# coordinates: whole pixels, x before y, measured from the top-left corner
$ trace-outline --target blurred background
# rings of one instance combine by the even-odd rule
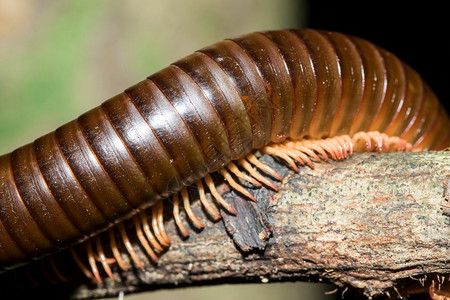
[[[239,0],[235,6],[228,1],[209,0],[179,1],[174,0],[158,1],[135,0],[131,1],[91,0],[66,1],[44,0],[0,0],[0,152],[10,151],[70,120],[158,70],[198,49],[228,37],[259,30],[292,27],[297,27],[299,23],[297,12],[301,10],[302,2],[262,0]]]
[[[418,71],[448,105],[450,94],[448,87],[450,63],[445,57],[450,51],[446,40],[449,27],[444,4],[413,4],[409,2],[395,1],[343,1],[245,0],[235,1],[201,0],[181,1],[171,0],[161,1],[69,0],[0,0],[0,154],[9,151],[54,129],[172,62],[202,47],[226,38],[258,30],[306,27],[339,31],[363,37],[395,53]],[[326,297],[324,291],[335,289],[332,285],[287,283],[279,284],[211,287],[155,292],[145,296],[154,299],[184,298],[207,299],[237,299],[242,297],[265,299],[334,299],[335,295]],[[125,299],[139,299],[137,295]]]

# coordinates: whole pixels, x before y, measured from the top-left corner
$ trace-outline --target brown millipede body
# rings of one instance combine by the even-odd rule
[[[376,152],[438,150],[450,147],[450,119],[426,83],[422,81],[418,74],[392,54],[362,39],[338,33],[306,29],[259,32],[219,42],[189,55],[145,79],[70,122],[28,144],[0,157],[0,267],[5,271],[84,242],[88,260],[84,262],[71,247],[73,260],[86,276],[101,284],[103,274],[114,280],[110,265],[116,263],[122,270],[127,268],[116,245],[123,242],[136,267],[143,268],[129,241],[129,234],[121,222],[130,218],[135,226],[137,237],[151,259],[156,261],[159,253],[171,244],[164,228],[163,200],[170,198],[173,204],[173,216],[181,234],[188,237],[189,232],[183,225],[179,212],[182,206],[194,226],[200,229],[205,226],[192,212],[187,187],[195,184],[202,204],[213,219],[221,218],[205,193],[210,193],[219,206],[232,214],[239,214],[224,200],[216,189],[210,174],[218,172],[232,188],[251,200],[255,200],[250,192],[240,184],[240,180],[278,190],[263,174],[281,179],[277,173],[258,160],[256,152],[279,157],[296,171],[299,164],[314,168],[314,163],[329,159],[341,160],[351,156],[353,152],[372,151]],[[109,241],[113,257],[106,257],[99,235],[102,231]],[[120,241],[114,233],[120,232]]]
[[[450,297],[447,292],[447,295],[441,295],[440,292],[440,283],[438,283],[438,288],[436,288],[435,282],[433,279],[432,282],[430,286],[429,287],[429,296],[434,300],[449,300],[450,298]],[[439,293],[436,293],[437,292]]]

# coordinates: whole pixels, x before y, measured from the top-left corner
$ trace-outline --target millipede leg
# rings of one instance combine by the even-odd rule
[[[153,231],[160,244],[165,247],[168,247],[170,244],[170,242],[167,242],[162,235],[159,228],[158,223],[158,208],[155,204],[151,209],[152,209],[152,222],[151,220]]]
[[[86,277],[92,280],[95,280],[94,276],[91,272],[82,262],[75,250],[74,247],[71,247],[70,250],[71,255],[77,265]]]
[[[328,153],[333,160],[342,160],[352,156],[354,151],[359,152],[366,152],[375,151],[379,152],[398,151],[407,151],[411,150],[412,145],[400,138],[396,137],[390,137],[383,133],[374,131],[370,132],[358,132],[351,138],[347,135],[338,136],[330,138],[315,140],[303,140],[294,142],[288,140],[280,144],[270,145],[263,148],[261,152],[271,155],[280,157],[292,167],[293,163],[292,159],[296,161],[302,165],[307,164],[313,169],[314,167],[310,157],[320,162],[320,158],[315,153],[319,154],[326,160],[328,160]],[[250,157],[254,160],[257,160],[256,157]]]
[[[271,146],[265,146],[261,151],[262,153],[270,155],[279,157],[282,159],[291,166],[292,169],[296,172],[298,172],[298,168],[293,159],[286,153],[278,148]]]
[[[256,180],[250,176],[241,172],[237,166],[232,162],[231,162],[225,167],[229,170],[239,178],[240,178],[253,184],[259,187],[262,185]]]
[[[311,143],[318,143],[318,146],[322,147],[326,152],[328,152],[333,160],[338,160],[338,154],[336,150],[333,146],[330,141],[326,140],[313,140],[315,141],[311,141]]]
[[[143,211],[142,210],[139,214],[140,219],[145,235],[146,233],[147,238],[150,242],[153,247],[154,248],[159,251],[163,251],[163,249],[162,247],[158,242],[154,235],[152,234],[151,229],[148,223],[148,219],[146,213]]]
[[[324,160],[328,162],[329,158],[326,151],[325,151],[323,147],[322,147],[317,144],[311,142],[307,140],[303,140],[305,141],[298,141],[296,147],[298,147],[300,150],[302,147],[311,151],[314,151],[321,155]],[[320,160],[321,159],[317,160],[320,161]]]
[[[132,245],[129,239],[124,226],[123,223],[119,223],[117,226],[122,237],[122,240],[128,252],[131,256],[134,262],[137,264],[140,269],[144,270],[144,268],[142,264],[134,250]]]
[[[99,285],[103,285],[103,281],[102,280],[98,269],[96,263],[96,261],[92,247],[92,241],[93,240],[89,239],[86,244],[86,248],[88,257],[89,264],[96,280]]]
[[[100,238],[99,236],[96,236],[95,239],[98,256],[101,263],[105,271],[110,279],[114,281],[115,279],[113,274],[110,268],[109,263],[111,262],[115,262],[115,260],[113,259],[108,259],[104,253]]]
[[[386,134],[375,131],[370,132],[358,132],[352,137],[352,141],[354,145],[355,151],[362,152],[368,152],[375,151],[379,152],[398,151],[411,151],[412,145],[406,141],[398,137],[394,136],[387,136]]]
[[[280,144],[287,148],[294,149],[302,153],[308,157],[309,160],[309,156],[317,162],[320,162],[321,160],[319,156],[312,150],[304,146],[302,142],[300,141],[292,141],[288,140],[282,144]]]
[[[369,152],[371,148],[372,150],[372,143],[369,135],[365,132],[358,132],[352,137],[352,141],[354,145],[354,148],[358,150],[356,151]],[[363,143],[365,144],[365,148],[364,149]]]
[[[404,151],[408,152],[411,151],[412,147],[412,145],[406,141],[398,137],[389,137],[389,144],[393,151]]]
[[[373,131],[371,132],[358,132],[351,138],[347,135],[338,136],[326,139],[293,141],[287,140],[282,143],[265,146],[260,152],[279,157],[285,161],[296,171],[299,169],[295,166],[295,161],[302,165],[306,164],[312,168],[315,168],[311,158],[319,162],[322,160],[316,153],[320,154],[325,160],[328,160],[328,153],[333,160],[342,160],[352,156],[354,151],[361,152],[377,151],[377,152],[400,151],[409,151],[412,145],[400,138],[396,137],[390,137],[383,133]],[[247,159],[256,165],[258,161],[254,154],[247,156]],[[244,167],[248,170],[248,167]]]
[[[253,168],[249,162],[242,158],[238,162],[246,171],[260,182],[267,186],[275,191],[278,191],[278,188],[273,184],[266,178],[256,170]]]
[[[126,266],[126,265],[117,246],[117,243],[115,237],[114,229],[112,228],[110,228],[108,232],[110,241],[111,249],[116,260],[119,266],[123,271],[127,271],[128,269]]]
[[[160,201],[156,204],[157,208],[157,222],[160,233],[162,237],[166,242],[169,246],[170,244],[170,240],[165,231],[163,213],[164,206],[162,201]]]
[[[231,174],[226,171],[225,168],[223,168],[219,171],[223,177],[228,181],[229,185],[253,201],[256,202],[256,199],[243,187],[237,183],[236,182],[232,177]]]
[[[325,160],[329,159],[327,154],[328,152],[333,160],[342,160],[352,155],[353,149],[350,138],[347,136],[341,136],[337,137],[318,140],[306,140],[294,142],[288,140],[280,144],[269,145],[263,148],[261,152],[271,155],[280,157],[290,165],[294,171],[299,171],[295,164],[294,160],[301,165],[307,165],[313,169],[315,166],[311,159],[312,158],[318,162],[322,161],[320,158],[315,152],[319,153]]]
[[[294,149],[289,148],[284,145],[280,144],[276,144],[278,145],[273,145],[272,147],[277,149],[277,151],[280,151],[284,153],[298,163],[303,166],[305,166],[305,163],[300,157]]]
[[[209,174],[207,174],[204,179],[206,184],[208,187],[212,195],[219,204],[229,213],[233,215],[236,215],[237,213],[222,197],[217,191],[214,183],[212,179]]]
[[[189,217],[189,219],[191,219],[197,228],[202,229],[203,229],[205,225],[197,219],[197,218],[193,212],[190,205],[190,201],[187,189],[186,187],[181,190],[181,195],[182,197],[185,210]]]
[[[382,143],[382,152],[389,152],[390,150],[390,148],[391,144],[390,146],[389,136],[384,133],[381,133]]]
[[[266,172],[275,178],[279,181],[282,181],[283,178],[275,171],[267,165],[259,161],[257,157],[252,153],[251,153],[246,156],[246,158],[247,160],[259,169]]]
[[[181,217],[179,213],[179,198],[178,194],[174,194],[173,197],[173,215],[178,228],[179,228],[180,232],[186,237],[190,235],[182,223],[182,221]]]
[[[346,158],[346,153],[345,155],[342,147],[336,140],[336,138],[329,138],[324,141],[328,142],[330,144],[332,149],[333,149],[336,156],[336,160],[342,160]]]
[[[314,168],[314,166],[308,157],[308,159],[305,159],[303,156],[307,157],[299,151],[295,149],[293,149],[287,148],[282,146],[284,145],[280,145],[279,149],[284,149],[282,150],[286,152],[285,153],[303,166],[305,166],[305,161],[313,170]],[[309,159],[309,164],[308,162]]]
[[[341,145],[344,149],[344,153],[350,157],[353,155],[353,144],[349,136],[347,135],[342,135],[344,136],[340,136],[336,137],[337,142],[341,144]]]
[[[209,202],[206,197],[204,187],[201,180],[200,180],[196,182],[196,184],[201,202],[205,208],[214,219],[215,220],[219,220],[221,217],[219,213],[213,208],[212,203]]]
[[[285,143],[280,145],[281,148],[286,149],[286,150],[289,156],[292,153],[295,157],[295,159],[303,165],[306,163],[310,168],[314,169],[314,164],[311,159],[312,157],[315,161],[320,162],[321,160],[317,154],[316,154],[311,150],[307,148],[301,144],[299,143],[287,142]]]
[[[142,230],[141,225],[139,219],[137,215],[136,214],[133,218],[133,220],[135,227],[137,236],[139,240],[149,256],[156,262],[158,259],[158,258],[150,246],[145,236],[144,237],[144,233]]]
[[[316,168],[315,167],[313,162],[312,161],[306,154],[299,150],[293,150],[293,154],[294,153],[312,169]]]
[[[316,162],[321,162],[321,160],[319,156],[312,150],[302,145],[299,145],[298,150],[310,157],[314,158]],[[325,158],[328,159],[328,157]]]
[[[381,152],[383,151],[383,140],[381,134],[378,132],[369,132],[368,134],[370,135],[375,142],[376,147],[374,151]]]

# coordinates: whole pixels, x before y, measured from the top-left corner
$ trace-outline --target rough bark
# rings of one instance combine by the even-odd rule
[[[450,281],[450,219],[449,215],[450,181],[450,152],[431,152],[425,153],[360,154],[342,162],[317,163],[314,170],[303,166],[297,175],[269,157],[262,158],[285,177],[283,182],[277,184],[280,190],[276,193],[264,188],[257,189],[249,188],[258,201],[254,203],[244,199],[227,189],[225,183],[221,188],[226,200],[231,203],[238,212],[238,216],[232,216],[222,211],[223,221],[213,223],[197,202],[192,205],[196,214],[207,225],[204,230],[195,232],[194,226],[190,227],[192,234],[188,239],[181,239],[167,210],[167,232],[173,241],[170,249],[161,255],[157,265],[152,264],[137,241],[134,247],[146,266],[145,271],[135,268],[120,273],[121,282],[113,282],[107,279],[105,285],[101,287],[87,283],[72,286],[71,297],[77,299],[112,296],[121,291],[128,293],[171,287],[236,282],[262,282],[303,280],[332,282],[342,289],[360,290],[366,297],[387,296],[395,297],[427,291],[432,279]],[[185,219],[185,225],[190,225]]]

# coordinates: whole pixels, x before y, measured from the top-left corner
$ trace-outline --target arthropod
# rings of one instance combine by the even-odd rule
[[[337,33],[311,30],[288,30],[255,33],[223,41],[202,49],[158,72],[54,131],[0,158],[0,265],[5,270],[86,241],[89,270],[74,252],[74,258],[87,275],[101,282],[98,262],[111,278],[109,265],[112,260],[125,269],[118,253],[112,227],[118,228],[126,245],[128,238],[121,221],[132,218],[139,238],[150,256],[156,260],[156,252],[169,245],[162,221],[162,201],[170,197],[173,202],[173,215],[182,234],[189,235],[181,222],[179,210],[181,200],[188,216],[198,228],[204,226],[191,211],[186,187],[195,184],[206,209],[213,215],[218,216],[202,194],[208,190],[225,210],[236,213],[219,195],[209,174],[217,171],[237,190],[251,199],[251,194],[236,181],[235,177],[276,189],[261,173],[277,174],[257,160],[256,151],[280,157],[296,171],[298,164],[313,166],[313,162],[329,159],[344,159],[355,151],[399,151],[441,149],[450,146],[450,119],[431,90],[412,69],[390,53],[362,39]],[[95,235],[108,230],[115,258],[107,259]],[[152,215],[149,225],[147,211]],[[133,249],[127,249],[133,258]]]

